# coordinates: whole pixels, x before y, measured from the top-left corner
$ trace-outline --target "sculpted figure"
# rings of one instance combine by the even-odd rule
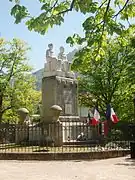
[[[53,48],[53,44],[51,43],[52,44],[48,44],[48,48],[50,49],[47,49],[46,54],[46,62],[47,60],[46,66],[46,70],[49,71],[55,71],[57,63],[57,60],[55,56],[54,57]]]
[[[60,47],[60,51],[58,55],[58,58],[55,57],[53,51],[53,44],[48,44],[48,49],[46,51],[46,56],[45,71],[46,75],[45,73],[45,76],[51,75],[56,73],[55,72],[61,76],[72,77],[74,77],[74,73],[70,71],[70,68],[71,64],[67,59],[67,57],[65,53],[64,52],[64,47],[62,46]]]
[[[46,54],[46,60],[50,60],[48,59],[53,57],[53,44],[51,43],[52,44],[48,44],[48,48],[50,49],[47,49]]]
[[[69,63],[65,54],[64,53],[64,48],[62,45],[60,48],[60,53],[58,55],[58,60],[61,60],[61,67],[62,71],[67,72],[69,71]]]
[[[60,51],[58,55],[58,59],[63,60],[61,61],[67,60],[67,58],[65,54],[64,55],[64,51],[65,51],[63,46],[61,46],[60,49]]]

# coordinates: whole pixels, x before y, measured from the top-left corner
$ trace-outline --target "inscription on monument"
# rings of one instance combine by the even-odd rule
[[[65,114],[70,114],[71,116],[72,112],[72,90],[68,89],[66,89],[66,91],[65,89],[63,93],[64,97],[65,109]]]
[[[64,90],[63,94],[64,96],[64,102],[69,104],[70,103],[72,102],[72,90]]]
[[[70,114],[71,116],[72,112],[72,104],[65,104],[65,114]]]

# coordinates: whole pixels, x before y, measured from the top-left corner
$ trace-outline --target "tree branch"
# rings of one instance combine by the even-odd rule
[[[97,8],[99,9],[108,1],[106,0]]]
[[[113,17],[113,18],[118,16],[125,8],[127,5],[129,1],[130,0],[126,0],[125,4],[124,5]]]
[[[103,21],[100,22],[101,24],[103,22],[102,31],[99,42],[98,47],[97,54],[97,56],[100,49],[102,43],[103,35],[105,27],[107,14],[108,13],[111,1],[112,0],[108,0],[107,7],[106,8],[106,12],[105,10]]]
[[[6,112],[4,111],[6,111],[12,108],[14,106],[10,106],[6,107],[6,108],[2,110],[2,114]]]
[[[5,64],[6,60],[4,60],[1,65],[0,70],[1,73],[2,71],[2,70]]]
[[[13,108],[14,106],[13,101],[14,97],[13,94],[14,96],[13,92],[14,93],[13,91],[10,97],[10,105],[7,107],[3,108],[2,113],[2,114],[6,112],[4,111],[6,111]]]
[[[8,79],[8,83],[13,75],[14,68],[16,60],[16,56],[15,55],[14,59],[11,69],[10,74]]]
[[[114,86],[112,89],[112,92],[111,92],[109,101],[111,102],[111,100],[116,89],[118,85],[118,83],[120,79],[121,74],[125,68],[124,65],[125,64],[124,60],[122,61],[123,63],[121,67],[122,68],[119,68],[120,73],[119,74],[119,75],[116,80],[117,81],[113,82]],[[127,54],[126,52],[125,54]]]
[[[106,22],[107,13],[108,13],[111,1],[112,0],[109,0],[106,8],[106,12],[105,10],[103,21],[104,21],[102,31],[102,36],[103,34]]]
[[[65,13],[73,10],[74,5],[76,0],[72,0],[70,7],[70,8],[60,12],[57,14],[56,15],[64,14]]]
[[[55,8],[55,7],[58,2],[58,0],[56,0],[54,4],[53,4],[51,8],[46,11],[46,14],[54,8]]]
[[[56,0],[54,4],[51,9],[53,9],[56,5],[58,2],[58,0]]]

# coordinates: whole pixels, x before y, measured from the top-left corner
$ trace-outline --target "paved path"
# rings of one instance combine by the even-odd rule
[[[133,161],[128,158],[116,158],[114,159],[103,160],[95,161],[0,161],[0,180],[135,180],[135,161]]]

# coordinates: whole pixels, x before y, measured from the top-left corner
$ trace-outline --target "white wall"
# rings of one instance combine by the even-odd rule
[[[80,106],[82,107],[78,107],[78,113],[80,117],[87,117],[88,116],[88,112],[89,108],[87,107],[86,107]]]

